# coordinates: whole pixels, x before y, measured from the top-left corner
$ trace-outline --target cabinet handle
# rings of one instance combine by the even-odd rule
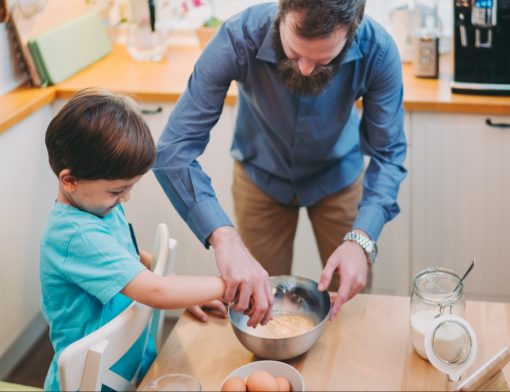
[[[510,128],[510,123],[495,123],[489,118],[487,118],[485,122],[486,122],[487,125],[491,127],[504,128]]]
[[[149,115],[158,114],[156,113],[161,113],[163,110],[164,109],[160,106],[154,109],[143,109],[141,110],[142,114]]]

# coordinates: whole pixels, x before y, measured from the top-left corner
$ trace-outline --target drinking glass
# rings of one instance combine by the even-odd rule
[[[143,390],[146,391],[201,391],[201,385],[199,381],[195,378],[191,376],[184,374],[168,374],[160,377],[145,386]]]
[[[159,0],[130,0],[130,13],[128,25],[127,42],[127,49],[130,56],[137,61],[161,61],[167,49],[167,34],[158,19],[160,4]]]

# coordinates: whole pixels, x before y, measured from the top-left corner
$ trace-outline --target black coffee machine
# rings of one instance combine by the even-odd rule
[[[451,84],[452,91],[462,93],[510,95],[510,0],[454,0],[454,72]]]

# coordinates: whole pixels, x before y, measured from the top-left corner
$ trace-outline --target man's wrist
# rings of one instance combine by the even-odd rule
[[[231,242],[233,239],[238,237],[239,235],[235,228],[227,225],[228,226],[221,226],[215,229],[208,238],[208,242],[215,248],[220,246],[224,243]]]
[[[346,234],[343,241],[350,241],[355,243],[361,247],[367,257],[367,261],[371,264],[375,262],[377,255],[378,250],[375,241],[372,241],[370,237],[363,231],[358,229],[354,229]]]

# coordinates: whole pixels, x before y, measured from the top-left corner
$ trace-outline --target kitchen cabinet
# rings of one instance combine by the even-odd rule
[[[467,268],[471,259],[476,258],[477,264],[465,283],[465,291],[470,299],[510,301],[510,265],[508,253],[510,238],[510,129],[490,127],[485,123],[488,117],[495,123],[510,123],[510,116],[465,115],[445,113],[412,112],[410,120],[412,151],[410,155],[411,186],[411,271],[413,275],[427,266],[438,265],[449,268],[460,274]]]
[[[56,194],[56,179],[49,167],[44,140],[45,130],[52,116],[51,108],[48,104],[8,130],[0,134],[0,154],[1,158],[0,175],[1,192],[0,215],[0,235],[2,247],[2,255],[0,259],[0,311],[2,315],[0,325],[0,358],[24,334],[34,320],[40,317],[39,250],[39,242],[46,223],[49,209]],[[28,345],[34,343],[27,338],[21,343]],[[9,357],[8,361],[15,363],[18,358]],[[34,340],[39,336],[35,333]]]

